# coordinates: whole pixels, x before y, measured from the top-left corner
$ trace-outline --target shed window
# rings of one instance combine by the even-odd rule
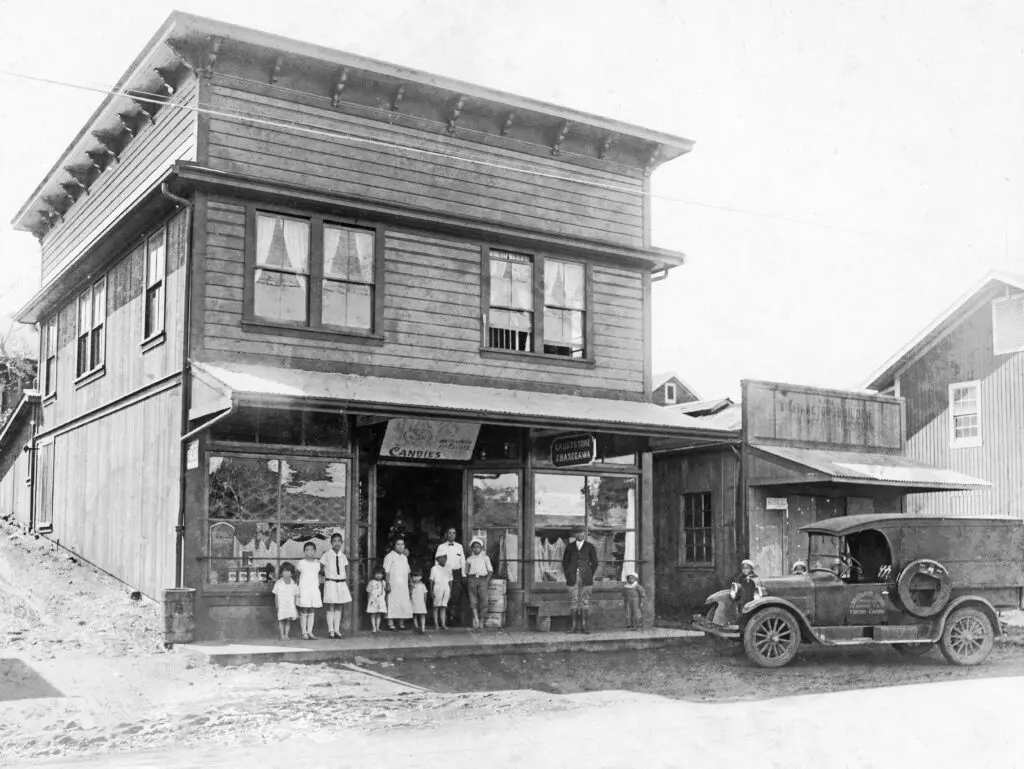
[[[581,359],[586,357],[587,319],[587,267],[582,264],[489,248],[487,272],[489,287],[485,292],[486,304],[486,347],[493,349],[520,352],[541,352],[547,355]]]
[[[674,384],[670,383],[665,385],[665,402],[673,405],[676,401],[677,394],[676,393],[676,388]]]
[[[106,304],[106,279],[102,278],[79,295],[78,302],[78,325],[76,375],[81,377],[102,367],[104,361]]]
[[[44,351],[44,365],[42,375],[44,396],[49,396],[56,393],[57,353],[57,314],[44,325],[43,345]]]
[[[994,300],[992,305],[993,313],[993,351],[995,355],[1000,355],[1024,351],[1024,293],[1018,293],[1010,296]]]
[[[949,388],[949,406],[950,418],[951,446],[956,447],[980,446],[982,441],[980,415],[980,381],[951,384]]]
[[[166,240],[165,233],[162,229],[147,239],[146,250],[146,284],[144,322],[144,338],[148,340],[164,331],[165,321]]]
[[[711,493],[691,493],[681,495],[680,501],[681,513],[681,521],[680,562],[689,565],[705,565],[713,563],[713,538]]]

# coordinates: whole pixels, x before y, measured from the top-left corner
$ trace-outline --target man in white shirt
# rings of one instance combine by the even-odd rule
[[[461,617],[462,611],[463,584],[466,559],[465,553],[462,545],[456,541],[457,533],[456,528],[449,528],[446,532],[446,540],[439,545],[434,556],[446,555],[446,567],[451,575],[451,593],[448,606],[448,624],[453,624]]]

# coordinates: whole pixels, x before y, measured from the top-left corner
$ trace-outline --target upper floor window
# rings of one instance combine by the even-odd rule
[[[78,296],[78,323],[76,373],[79,377],[99,369],[104,364],[106,304],[106,282],[105,277],[97,281]]]
[[[958,383],[951,384],[949,388],[949,402],[951,447],[959,447],[980,446],[982,441],[980,415],[980,381]]]
[[[671,383],[665,384],[665,402],[673,405],[676,401],[677,396],[675,384]]]
[[[492,349],[522,352],[541,352],[548,355],[581,359],[587,357],[586,338],[587,317],[586,296],[587,269],[583,264],[494,249],[488,252],[486,331],[486,346]]]
[[[42,339],[44,362],[42,376],[43,396],[47,397],[56,393],[57,353],[57,317],[56,313],[44,326]]]
[[[349,226],[316,216],[308,218],[255,210],[254,250],[251,275],[252,296],[250,317],[271,323],[331,331],[369,333],[374,331],[377,302],[380,239],[375,228]]]
[[[165,319],[166,242],[165,231],[161,230],[149,237],[146,244],[146,281],[144,323],[144,339],[148,340],[164,331]]]

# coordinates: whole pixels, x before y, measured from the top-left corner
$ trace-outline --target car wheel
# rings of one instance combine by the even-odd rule
[[[954,665],[965,666],[979,665],[987,659],[994,647],[994,632],[991,620],[985,612],[980,609],[968,606],[956,610],[947,618],[940,641],[940,649],[947,662]]]
[[[892,644],[892,648],[901,655],[907,657],[917,657],[925,655],[935,644],[931,642],[921,642],[917,643],[908,643]]]
[[[796,619],[790,611],[779,607],[770,607],[757,612],[747,621],[743,636],[744,648],[749,658],[760,667],[777,668],[786,665],[795,657],[801,642],[800,628]]]

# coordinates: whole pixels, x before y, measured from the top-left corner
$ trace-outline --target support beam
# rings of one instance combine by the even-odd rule
[[[455,133],[457,122],[461,116],[466,102],[466,96],[460,95],[452,101],[447,128],[448,133]]]
[[[562,145],[569,131],[571,124],[567,121],[563,121],[559,127],[552,145],[551,154],[556,156],[560,154]]]
[[[340,105],[341,96],[346,86],[350,73],[349,67],[344,67],[340,72],[333,90],[332,99],[332,106],[336,108]]]

